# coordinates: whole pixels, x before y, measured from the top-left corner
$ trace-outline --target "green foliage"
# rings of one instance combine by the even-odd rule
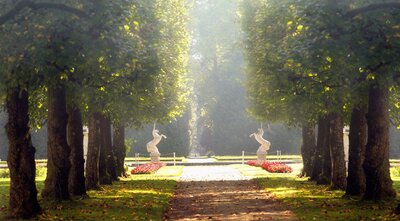
[[[397,45],[399,40],[396,36],[399,16],[392,10],[388,9],[381,11],[363,11],[355,16],[348,15],[353,10],[371,3],[381,3],[381,1],[319,1],[315,0],[299,1],[288,0],[282,1],[275,1],[257,0],[250,3],[243,1],[241,13],[241,20],[245,36],[248,80],[247,85],[251,106],[251,113],[260,119],[279,120],[295,124],[308,121],[312,122],[328,112],[340,112],[347,116],[352,107],[366,102],[366,89],[370,84],[381,83],[389,83],[395,75],[393,71],[398,68],[397,62],[393,62],[399,54]]]
[[[125,139],[125,151],[126,155],[131,152],[133,145],[135,142],[135,140],[130,138],[131,139]]]
[[[47,167],[40,166],[36,166],[36,177],[40,178],[41,177],[46,177],[47,171]]]
[[[10,173],[9,169],[0,169],[0,178],[9,178],[10,177]]]
[[[392,167],[390,171],[391,171],[391,177],[400,177],[400,167],[396,166],[398,167]]]
[[[0,31],[5,37],[0,40],[0,68],[0,76],[4,81],[0,82],[1,96],[10,88],[18,86],[30,89],[30,108],[31,124],[35,127],[42,127],[46,114],[47,87],[59,83],[66,84],[69,104],[78,105],[86,114],[89,107],[107,115],[117,124],[123,122],[127,124],[136,125],[157,120],[166,122],[182,114],[187,93],[185,76],[186,70],[186,54],[188,50],[188,39],[186,27],[187,7],[184,0],[164,1],[155,0],[149,1],[138,0],[132,1],[97,1],[95,5],[92,1],[73,1],[65,0],[53,2],[64,7],[70,7],[83,13],[76,14],[66,10],[56,10],[44,7],[41,14],[37,10],[19,11],[17,15],[0,26]],[[18,2],[5,1],[0,13],[1,16],[14,8]]]

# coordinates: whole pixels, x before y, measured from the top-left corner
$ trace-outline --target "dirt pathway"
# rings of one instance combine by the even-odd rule
[[[190,167],[185,167],[179,183],[174,197],[170,202],[170,206],[164,217],[164,220],[260,220],[296,220],[295,216],[292,212],[285,209],[279,202],[274,199],[272,195],[257,187],[254,181],[249,180],[241,175],[239,171],[229,166],[194,166]]]

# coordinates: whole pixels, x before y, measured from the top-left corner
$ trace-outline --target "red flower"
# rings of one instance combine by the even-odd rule
[[[294,170],[291,167],[283,163],[276,162],[262,161],[258,161],[254,160],[252,161],[248,161],[247,164],[251,166],[259,166],[271,173],[290,173]]]
[[[164,163],[156,162],[154,163],[149,163],[143,164],[134,168],[131,170],[131,174],[148,174],[156,172],[156,171],[167,164]]]

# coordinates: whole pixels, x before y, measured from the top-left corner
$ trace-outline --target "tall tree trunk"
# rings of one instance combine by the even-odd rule
[[[315,152],[316,148],[315,133],[315,126],[312,124],[304,124],[302,128],[302,134],[303,142],[301,147],[301,151],[303,162],[303,168],[301,174],[304,177],[311,176],[313,168],[313,159]]]
[[[331,166],[330,148],[329,144],[330,134],[330,130],[329,117],[327,116],[322,119],[321,130],[321,134],[318,134],[318,140],[319,138],[317,145],[319,145],[322,152],[321,154],[322,158],[321,171],[317,179],[317,184],[321,184],[325,185],[330,184],[331,180],[331,171],[332,164]]]
[[[124,126],[123,126],[118,125],[113,128],[114,129],[113,134],[113,148],[115,152],[116,162],[116,170],[117,176],[126,177],[127,177],[127,175],[125,169],[124,163],[126,155],[125,142],[125,133]]]
[[[317,181],[319,176],[322,172],[323,159],[324,147],[325,147],[327,142],[326,139],[327,127],[328,127],[326,119],[322,116],[318,121],[318,125],[317,144],[316,149],[313,159],[314,157],[313,164],[313,168],[310,179],[316,181]]]
[[[100,184],[104,184],[108,185],[112,184],[112,180],[111,175],[107,169],[108,169],[108,163],[107,163],[109,156],[109,149],[112,148],[108,145],[111,145],[107,136],[109,136],[108,131],[108,123],[107,119],[103,116],[101,116],[100,126],[101,138],[100,150],[99,169],[99,178]]]
[[[364,194],[365,188],[365,174],[362,165],[364,161],[365,154],[365,150],[367,134],[367,128],[366,115],[367,109],[365,105],[355,107],[352,111],[350,124],[349,143],[349,152],[348,175],[347,180],[346,195],[355,196],[360,196]]]
[[[6,105],[8,114],[8,121],[6,125],[6,130],[9,141],[9,146],[7,162],[10,172],[10,196],[9,203],[10,217],[27,219],[35,216],[40,213],[41,209],[37,200],[37,191],[35,181],[35,174],[36,170],[35,165],[35,149],[32,144],[29,125],[28,104],[28,92],[25,90],[20,90],[19,88],[15,88],[7,97],[7,101]]]
[[[119,179],[116,172],[116,163],[115,158],[112,141],[112,133],[111,120],[108,118],[104,118],[105,122],[104,127],[104,133],[106,153],[107,161],[106,159],[107,167],[107,171],[109,174],[112,180],[112,181],[116,181],[119,180]]]
[[[86,187],[88,190],[93,189],[99,189],[100,185],[99,180],[99,169],[100,147],[101,142],[100,123],[100,115],[97,113],[90,113],[88,121],[88,145],[86,165]]]
[[[69,192],[71,196],[82,196],[86,195],[85,179],[84,172],[84,168],[83,145],[83,126],[80,108],[74,105],[70,105],[68,108],[68,124],[67,128],[68,142],[69,147],[70,145],[71,152],[70,156],[71,166],[69,177]]]
[[[57,200],[62,200],[69,199],[68,182],[70,163],[69,159],[70,151],[67,141],[67,135],[66,131],[67,125],[66,100],[65,89],[65,85],[61,84],[49,87],[48,92],[48,150],[47,173],[44,190],[42,192],[42,196],[45,198],[49,198]]]
[[[365,158],[363,165],[365,171],[366,181],[366,190],[364,196],[365,199],[370,200],[379,200],[385,198],[393,198],[397,195],[392,186],[392,181],[390,175],[389,152],[389,90],[387,85],[380,85],[376,84],[370,86],[369,93],[369,101],[367,118],[368,130],[368,139],[366,147]]]
[[[344,149],[343,136],[343,120],[339,113],[332,113],[330,117],[330,132],[329,141],[331,160],[332,165],[331,186],[332,189],[340,189],[345,190],[346,186],[346,166]]]

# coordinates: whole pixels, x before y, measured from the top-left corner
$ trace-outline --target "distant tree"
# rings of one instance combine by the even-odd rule
[[[193,93],[198,99],[191,102],[197,102],[198,122],[197,134],[195,134],[203,149],[215,152],[217,154],[238,154],[252,145],[252,141],[248,136],[259,124],[253,119],[247,116],[246,110],[247,104],[244,87],[242,86],[243,76],[242,66],[244,61],[242,51],[240,47],[241,30],[237,15],[237,9],[239,5],[239,1],[233,1],[225,0],[217,1],[208,0],[204,1],[194,1],[194,5],[191,11],[193,35],[193,42],[191,51],[190,74],[193,81]]]

